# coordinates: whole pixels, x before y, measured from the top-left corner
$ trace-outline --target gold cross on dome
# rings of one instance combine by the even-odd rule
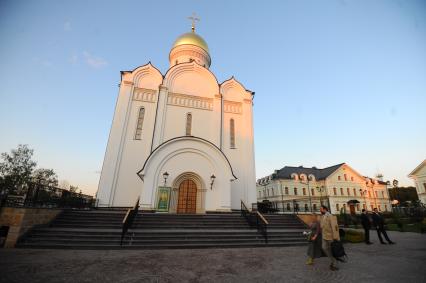
[[[200,21],[200,20],[197,16],[195,12],[193,12],[191,17],[188,17],[188,19],[192,20],[192,25],[191,30],[192,28],[192,32],[195,32],[195,23],[196,21]]]

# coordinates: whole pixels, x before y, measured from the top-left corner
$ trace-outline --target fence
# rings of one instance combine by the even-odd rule
[[[257,210],[262,213],[273,213],[296,214],[304,214],[319,213],[321,205],[325,205],[329,207],[329,203],[328,199],[324,198],[313,197],[311,198],[302,198],[273,201],[266,200],[252,204],[252,210]]]
[[[93,207],[95,204],[95,200],[92,196],[66,190],[50,186],[43,185],[38,183],[28,182],[25,187],[19,190],[7,188],[3,185],[0,185],[0,207],[6,206],[11,207],[30,207],[53,208],[70,208],[87,209]]]

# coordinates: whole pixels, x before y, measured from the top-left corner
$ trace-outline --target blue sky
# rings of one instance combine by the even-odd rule
[[[209,44],[213,71],[221,82],[233,75],[249,89],[256,92],[254,110],[257,177],[262,177],[286,165],[323,167],[345,162],[364,175],[372,176],[381,171],[387,179],[399,179],[402,185],[413,184],[406,176],[426,157],[426,1],[357,1],[353,0],[230,1],[23,1],[1,0],[0,6],[0,152],[8,151],[22,142],[35,149],[35,158],[40,166],[55,169],[60,178],[80,187],[85,192],[93,194],[96,190],[116,100],[121,70],[131,70],[150,61],[164,73],[168,66],[168,55],[174,40],[181,34],[190,30],[190,21],[185,18],[195,11],[201,19],[197,31]]]

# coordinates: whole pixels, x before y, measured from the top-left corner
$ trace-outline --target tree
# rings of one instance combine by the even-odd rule
[[[78,188],[78,186],[69,185],[71,186],[69,188],[70,192],[76,193],[74,192],[77,192]]]
[[[32,175],[32,181],[34,182],[42,185],[55,187],[58,186],[58,179],[57,174],[53,171],[55,170],[51,169],[39,168],[34,171]]]
[[[59,188],[60,188],[64,190],[69,190],[70,188],[70,183],[66,180],[62,180],[59,182],[59,186],[58,184]]]
[[[26,184],[27,182],[31,180],[31,176],[33,171],[36,166],[36,162],[32,160],[33,153],[33,149],[29,149],[28,145],[24,145],[20,144],[17,149],[12,149],[10,153],[5,152],[1,154],[1,158],[4,162],[0,162],[0,172],[1,180],[6,188],[15,193],[20,191]]]

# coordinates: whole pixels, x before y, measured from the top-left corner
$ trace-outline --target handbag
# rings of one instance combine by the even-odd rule
[[[343,245],[341,241],[334,240],[331,244],[331,250],[333,257],[337,260],[342,262],[346,262],[348,257],[347,258],[347,254],[345,252]]]

